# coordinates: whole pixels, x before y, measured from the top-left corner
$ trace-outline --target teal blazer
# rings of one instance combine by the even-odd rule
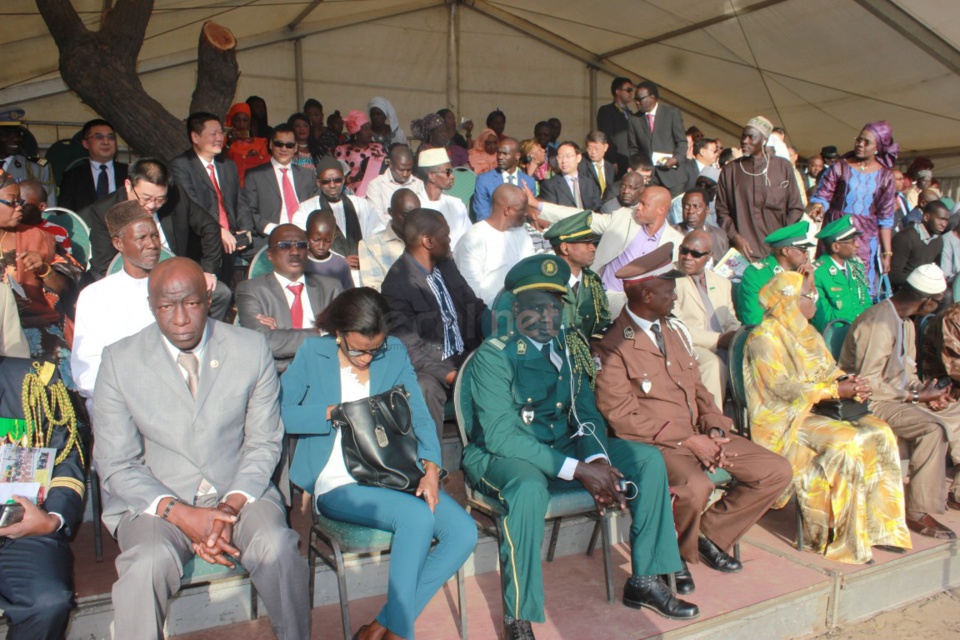
[[[333,336],[309,337],[297,351],[293,361],[281,378],[281,415],[286,432],[298,438],[298,442],[290,470],[290,478],[298,486],[311,494],[320,473],[329,459],[335,439],[332,423],[326,419],[327,406],[341,403],[340,366],[337,354],[338,347]],[[370,394],[375,395],[402,383],[408,393],[414,432],[419,444],[418,453],[419,459],[433,462],[442,468],[441,451],[435,426],[426,405],[406,349],[399,338],[387,337],[387,349],[373,361],[370,368]]]

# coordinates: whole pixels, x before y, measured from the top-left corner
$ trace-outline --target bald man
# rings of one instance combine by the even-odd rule
[[[517,262],[536,253],[529,235],[523,227],[527,209],[527,196],[521,188],[507,184],[501,184],[493,192],[490,216],[474,225],[461,239],[454,251],[456,265],[473,291],[489,307],[503,287],[505,275]]]
[[[269,481],[279,459],[283,432],[279,411],[279,386],[273,358],[265,336],[207,318],[211,296],[199,265],[185,258],[170,258],[151,270],[148,286],[149,305],[157,323],[104,349],[94,397],[98,436],[93,451],[106,496],[102,521],[117,539],[122,552],[115,563],[119,576],[112,589],[116,638],[161,639],[168,600],[179,588],[183,565],[195,554],[207,562],[231,565],[240,557],[266,606],[276,637],[287,640],[310,637],[306,560],[298,552],[298,535],[288,527],[278,491]]]

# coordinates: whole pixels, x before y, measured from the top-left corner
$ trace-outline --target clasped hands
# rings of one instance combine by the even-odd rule
[[[724,445],[730,442],[729,438],[717,432],[712,435],[695,434],[682,441],[681,446],[688,448],[708,471],[714,472],[719,468],[728,468],[733,466],[731,459],[737,454],[725,451]]]
[[[239,508],[230,501],[240,494],[231,494],[226,500],[215,507],[200,507],[178,502],[170,511],[167,519],[181,530],[191,540],[194,552],[201,558],[211,564],[219,564],[232,568],[236,567],[230,556],[240,557],[240,552],[232,543],[233,527],[239,519]],[[166,499],[158,507],[158,513],[163,513],[166,507]]]
[[[624,475],[604,458],[597,458],[589,463],[579,462],[574,472],[574,479],[578,480],[593,497],[598,511],[602,516],[606,508],[618,508],[621,512],[626,510],[626,497],[621,488],[620,483]]]

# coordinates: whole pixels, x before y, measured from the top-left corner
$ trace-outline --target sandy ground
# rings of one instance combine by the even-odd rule
[[[942,640],[960,638],[960,589],[954,589],[915,603],[894,611],[888,611],[868,620],[818,636],[815,640],[874,640],[878,639],[901,640]]]

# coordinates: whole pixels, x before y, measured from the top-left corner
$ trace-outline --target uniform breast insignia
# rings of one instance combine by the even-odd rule
[[[837,300],[836,303],[836,307],[838,310],[842,310],[843,305],[843,301],[841,300]]]
[[[838,269],[834,266],[830,266],[828,269],[828,273],[832,276],[836,276],[838,272]]]
[[[521,411],[521,419],[525,425],[530,426],[535,418],[535,413],[532,405],[528,403],[523,408]]]
[[[635,337],[635,332],[631,326],[624,327],[623,334],[624,338],[633,340]]]
[[[525,355],[527,348],[527,343],[523,340],[518,340],[517,345],[517,355]]]
[[[652,384],[648,378],[644,378],[641,383],[641,389],[644,394],[649,394],[652,387]]]

